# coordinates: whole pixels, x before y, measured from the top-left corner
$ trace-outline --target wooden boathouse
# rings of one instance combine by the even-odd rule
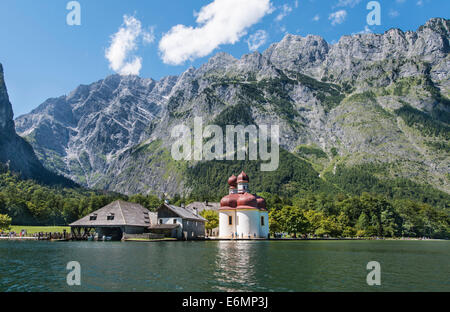
[[[98,210],[91,213],[77,221],[70,224],[72,238],[82,240],[95,235],[100,239],[104,236],[116,240],[120,240],[127,234],[141,234],[147,232],[149,228],[152,224],[156,224],[156,213],[153,213],[139,204],[118,200]]]
[[[206,219],[200,216],[198,210],[185,207],[180,207],[172,205],[167,201],[158,208],[157,212],[152,212],[138,204],[118,200],[100,209],[89,214],[77,221],[70,224],[71,230],[71,238],[75,240],[86,240],[90,238],[101,241],[104,236],[113,240],[119,240],[136,237],[165,237],[176,238],[179,240],[192,240],[205,238],[205,225]]]

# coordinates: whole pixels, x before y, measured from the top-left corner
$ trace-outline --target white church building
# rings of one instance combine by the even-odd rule
[[[229,189],[229,194],[221,199],[219,211],[219,238],[236,239],[244,239],[269,238],[269,219],[264,198],[249,193],[249,177],[243,172],[237,177],[233,175],[228,179]]]

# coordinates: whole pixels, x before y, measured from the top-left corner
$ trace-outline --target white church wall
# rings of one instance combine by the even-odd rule
[[[238,223],[236,231],[239,238],[259,238],[259,210],[237,210]]]
[[[266,211],[261,211],[260,214],[260,237],[264,238],[268,238],[269,232],[269,219],[268,212]],[[261,219],[262,218],[264,218],[264,224],[262,224]]]
[[[235,215],[234,211],[220,211],[219,214],[219,237],[224,238],[231,238],[233,233],[234,233],[235,227]],[[229,219],[230,215],[232,218],[232,223],[230,226],[229,222]]]
[[[241,210],[219,211],[219,238],[239,238],[243,239],[256,238],[267,238],[269,232],[268,219],[268,213],[265,211],[261,211],[254,209],[256,210]],[[264,225],[261,225],[261,217],[264,217]],[[229,219],[230,215],[232,219],[232,225],[229,224]]]

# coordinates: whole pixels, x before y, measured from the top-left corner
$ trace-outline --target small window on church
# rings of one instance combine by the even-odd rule
[[[264,226],[264,218],[265,217],[261,216],[261,225]]]
[[[114,214],[109,215],[107,216],[107,220],[110,221],[114,220]]]
[[[173,219],[173,224],[177,224],[177,220],[175,219]]]
[[[163,220],[161,219],[159,219],[159,224],[163,224]]]
[[[232,216],[229,216],[229,225],[232,225]]]

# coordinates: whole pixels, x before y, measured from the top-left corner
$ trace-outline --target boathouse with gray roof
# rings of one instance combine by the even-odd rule
[[[152,212],[138,204],[119,200],[113,202],[102,208],[89,214],[77,221],[70,224],[72,235],[81,238],[85,236],[92,235],[92,231],[94,231],[98,237],[110,237],[114,240],[120,240],[126,234],[141,234],[147,232],[152,224],[156,224],[157,222],[156,213]]]

